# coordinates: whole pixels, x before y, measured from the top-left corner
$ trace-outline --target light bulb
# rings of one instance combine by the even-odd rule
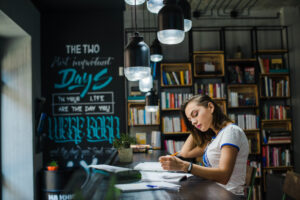
[[[130,5],[139,5],[144,3],[146,1],[144,0],[125,0],[126,3]]]
[[[142,92],[149,92],[153,86],[153,79],[151,75],[147,77],[140,80],[139,81],[139,90]]]
[[[157,36],[159,41],[164,44],[169,44],[169,45],[173,44],[177,44],[181,43],[184,39],[184,37],[185,35],[183,30],[169,29],[165,30],[162,30],[157,32]]]
[[[147,112],[157,112],[159,107],[160,106],[145,106],[146,113]]]
[[[147,8],[149,11],[149,12],[157,14],[162,7],[164,6],[163,1],[164,0],[151,0],[147,1]]]
[[[153,62],[158,62],[162,61],[163,57],[163,55],[159,54],[153,54],[151,55],[150,56],[150,60]]]
[[[188,19],[184,19],[184,31],[187,32],[191,29],[192,25],[192,21]]]

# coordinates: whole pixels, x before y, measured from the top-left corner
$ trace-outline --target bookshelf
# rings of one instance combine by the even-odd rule
[[[183,144],[189,133],[180,115],[180,108],[182,103],[193,95],[192,90],[193,83],[192,72],[192,67],[191,63],[161,63],[160,68],[161,68],[160,75],[161,79],[160,88],[160,98],[161,104],[160,108],[161,114],[161,123],[162,141],[164,148],[170,152],[175,152],[179,150]]]
[[[292,146],[293,142],[292,113],[290,82],[289,65],[289,53],[287,41],[287,27],[259,27],[256,31],[254,54],[256,56],[259,69],[260,102],[261,118],[261,151],[262,173],[264,193],[266,190],[266,175],[269,173],[280,174],[285,173],[289,170],[293,170],[293,150]],[[268,34],[278,34],[278,40],[271,45],[267,45],[261,42]],[[267,40],[266,43],[270,43]]]
[[[158,93],[160,98],[160,113],[161,119],[159,128],[162,133],[162,148],[166,142],[170,144],[186,139],[189,133],[181,130],[166,131],[165,118],[179,117],[180,105],[184,100],[176,104],[181,98],[177,94],[206,94],[212,97],[228,116],[244,130],[250,144],[249,164],[257,168],[256,185],[256,192],[264,191],[266,173],[282,173],[293,169],[293,137],[292,114],[289,63],[289,49],[287,43],[287,26],[243,26],[241,27],[193,27],[189,36],[189,62],[169,63],[160,63],[160,72]],[[272,162],[266,165],[266,148],[278,148],[289,150],[290,158],[288,165],[277,163],[275,167]],[[241,54],[236,54],[237,47],[241,48]],[[282,142],[277,140],[282,135]],[[270,136],[273,143],[268,142]],[[203,41],[203,38],[211,38],[208,40]],[[180,81],[182,76],[185,81]],[[197,39],[192,38],[197,35]]]

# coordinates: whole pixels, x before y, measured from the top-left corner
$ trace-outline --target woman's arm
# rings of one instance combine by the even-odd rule
[[[227,184],[230,178],[234,168],[236,159],[238,152],[237,148],[230,146],[223,146],[221,151],[221,155],[218,168],[212,168],[204,167],[194,164],[191,173],[197,176],[199,176],[208,179],[213,180],[222,184]],[[189,166],[189,162],[183,161],[173,156],[164,156],[159,158],[162,165],[163,169],[170,170],[179,170],[187,172],[188,166]]]
[[[185,158],[193,158],[202,156],[204,152],[204,149],[197,146],[196,146],[192,135],[191,133],[185,142],[180,152],[180,156],[181,156]]]

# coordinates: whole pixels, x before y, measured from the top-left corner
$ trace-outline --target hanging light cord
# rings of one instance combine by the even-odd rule
[[[137,4],[136,6],[136,0],[135,0],[135,4],[134,8],[135,14],[135,32],[137,32],[137,26],[136,13],[136,8]]]

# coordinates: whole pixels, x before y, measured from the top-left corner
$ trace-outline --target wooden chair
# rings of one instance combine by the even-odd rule
[[[283,191],[284,193],[282,197],[282,200],[284,200],[286,199],[286,195],[293,198],[297,200],[300,200],[300,174],[298,174],[294,172],[288,171],[285,178],[283,186]]]
[[[250,200],[252,196],[252,193],[255,181],[256,172],[256,168],[254,167],[249,166],[247,165],[246,175],[246,179],[245,184],[247,188],[249,188],[247,196],[247,200]]]

